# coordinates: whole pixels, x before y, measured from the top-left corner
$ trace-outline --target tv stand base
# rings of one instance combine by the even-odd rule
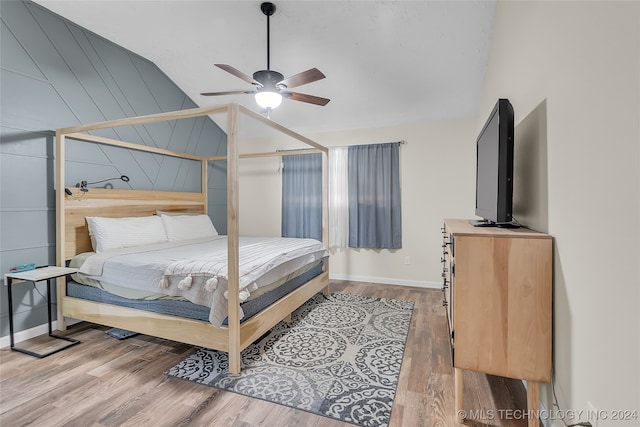
[[[511,222],[499,223],[483,220],[468,220],[469,224],[475,227],[490,227],[505,228],[509,228],[513,229],[522,227],[519,224]]]

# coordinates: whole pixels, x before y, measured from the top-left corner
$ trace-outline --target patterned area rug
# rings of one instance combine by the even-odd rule
[[[227,353],[201,349],[166,372],[168,375],[288,406],[362,426],[388,426],[413,308],[413,302],[333,293],[329,298],[318,294],[292,314],[292,323],[280,322],[267,334],[242,352],[242,373],[237,375],[229,374]]]

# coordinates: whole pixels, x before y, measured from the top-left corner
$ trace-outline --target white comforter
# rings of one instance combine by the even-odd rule
[[[103,252],[89,256],[78,271],[91,278],[139,290],[164,293],[168,295],[181,296],[196,304],[211,307],[209,321],[219,327],[227,316],[227,301],[226,296],[228,276],[227,261],[227,236],[218,236],[213,238],[149,245]],[[240,237],[240,264],[239,268],[240,300],[245,301],[254,290],[267,285],[299,269],[328,255],[321,242],[313,239]]]

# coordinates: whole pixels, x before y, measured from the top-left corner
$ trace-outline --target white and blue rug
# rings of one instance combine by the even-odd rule
[[[413,302],[333,293],[329,298],[319,293],[293,313],[291,323],[280,322],[267,334],[242,352],[242,371],[239,376],[228,373],[228,358],[226,353],[205,349],[201,349],[166,372],[168,375],[299,409],[363,426],[388,426],[413,308]]]

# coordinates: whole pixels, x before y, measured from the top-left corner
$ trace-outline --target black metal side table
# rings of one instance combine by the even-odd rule
[[[11,350],[17,351],[39,358],[43,358],[81,342],[78,340],[53,334],[52,327],[51,302],[51,280],[77,272],[76,268],[48,266],[49,267],[42,267],[27,271],[5,274],[5,285],[7,286],[8,294],[9,321],[10,331],[10,346]],[[36,353],[26,349],[15,347],[14,338],[13,310],[12,291],[12,285],[24,282],[31,282],[35,283],[43,280],[47,280],[48,330],[48,336],[58,339],[68,341],[69,343],[52,351],[42,354]]]

